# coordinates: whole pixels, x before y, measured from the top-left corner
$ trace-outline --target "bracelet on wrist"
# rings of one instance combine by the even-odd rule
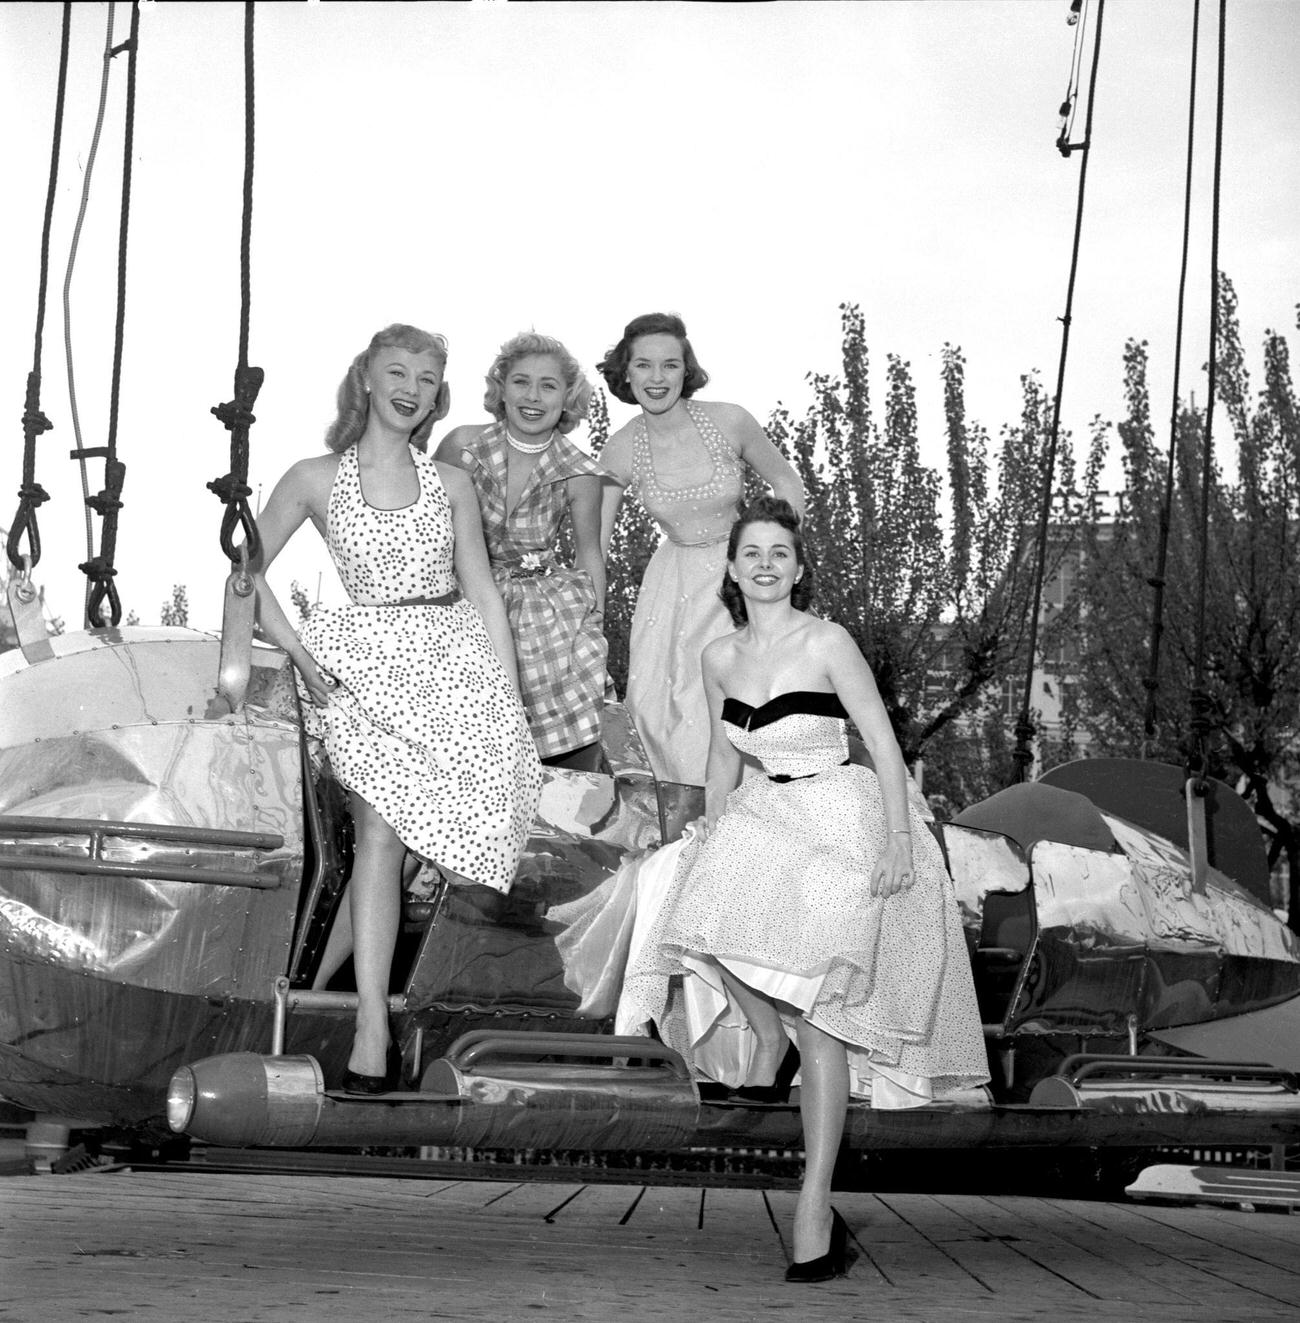
[[[891,829],[890,834],[900,834],[909,836],[912,834],[910,829]]]

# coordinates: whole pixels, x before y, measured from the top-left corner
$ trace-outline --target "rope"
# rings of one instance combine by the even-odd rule
[[[1163,500],[1161,507],[1156,569],[1147,582],[1154,590],[1148,674],[1143,682],[1147,695],[1143,730],[1149,742],[1156,734],[1160,655],[1164,629],[1163,612],[1176,464],[1180,380],[1186,285],[1190,239],[1190,224],[1195,134],[1195,117],[1199,30],[1199,0],[1193,0],[1191,67],[1189,92],[1183,232],[1177,310],[1169,443]]]
[[[250,262],[255,110],[254,81],[254,2],[245,0],[244,68],[245,76],[245,158],[240,263],[241,304],[238,360],[234,380],[234,398],[210,409],[231,434],[230,472],[206,485],[225,504],[220,533],[221,550],[235,566],[256,559],[260,552],[260,536],[246,499],[252,494],[248,483],[249,429],[256,420],[252,410],[264,378],[263,370],[247,364],[251,298]],[[234,538],[236,527],[243,531],[243,547],[237,547]]]
[[[1068,142],[1072,134],[1077,103],[1078,84],[1082,69],[1083,38],[1086,24],[1080,23],[1082,0],[1072,0],[1068,23],[1076,28],[1076,32],[1066,96],[1058,112],[1061,121],[1056,145],[1062,156],[1068,157],[1074,149]]]
[[[139,0],[132,0],[130,37],[111,51],[113,57],[125,50],[128,55],[127,94],[124,129],[123,170],[118,249],[118,285],[108,433],[105,454],[104,489],[85,503],[102,517],[100,553],[78,566],[90,580],[85,611],[86,627],[92,630],[103,626],[103,606],[108,603],[110,624],[115,628],[121,621],[121,603],[114,580],[117,573],[114,564],[120,498],[126,467],[117,459],[117,435],[119,412],[121,369],[124,335],[127,254],[133,147],[133,137],[139,18]]]
[[[35,480],[35,443],[38,436],[54,426],[40,410],[41,363],[51,224],[57,182],[68,63],[71,13],[71,0],[64,0],[59,70],[49,176],[42,232],[33,367],[27,378],[23,418],[24,450],[18,509],[6,541],[7,554],[14,569],[30,572],[40,560],[41,548],[36,511],[50,496]],[[25,536],[28,544],[26,559],[19,545]]]
[[[1209,512],[1213,467],[1213,417],[1216,399],[1218,346],[1220,319],[1218,249],[1219,245],[1222,149],[1225,73],[1226,0],[1219,0],[1215,135],[1211,227],[1211,292],[1212,298],[1208,371],[1208,393],[1201,483],[1200,544],[1196,633],[1193,688],[1190,697],[1190,744],[1187,768],[1189,779],[1203,780],[1209,772],[1209,736],[1212,726],[1212,700],[1205,686],[1205,642],[1207,603]]]
[[[76,446],[71,456],[80,460],[79,466],[83,500],[87,559],[93,556],[93,526],[89,501],[90,492],[86,460],[91,453],[83,449],[82,436],[76,389],[72,341],[70,292],[79,242],[89,199],[91,185],[104,118],[113,52],[113,32],[116,4],[111,2],[108,7],[107,23],[97,115],[84,173],[80,205],[71,241],[63,288],[64,337],[66,367],[72,423]]]
[[[1105,0],[1098,0],[1084,137],[1078,189],[1076,217],[1063,327],[1057,380],[1047,459],[1044,468],[1037,537],[1036,558],[1027,665],[1022,706],[1015,725],[1016,742],[1012,755],[1015,764],[1014,779],[1017,783],[1025,781],[1034,756],[1031,746],[1035,731],[1030,709],[1050,520],[1051,494],[1059,438],[1060,418],[1081,239],[1087,171],[1090,154],[1092,126]]]

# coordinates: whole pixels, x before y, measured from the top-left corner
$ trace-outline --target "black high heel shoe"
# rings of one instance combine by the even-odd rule
[[[396,1045],[390,1042],[386,1058],[386,1070],[384,1075],[377,1076],[355,1072],[349,1069],[344,1071],[341,1082],[341,1091],[348,1094],[373,1096],[396,1091],[400,1087],[401,1057]]]
[[[846,1271],[848,1228],[838,1211],[832,1208],[832,1223],[827,1253],[812,1260],[791,1263],[785,1274],[785,1281],[797,1283],[813,1283],[826,1281],[844,1275]]]

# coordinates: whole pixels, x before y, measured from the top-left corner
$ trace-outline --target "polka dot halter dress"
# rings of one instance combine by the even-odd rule
[[[308,733],[322,740],[335,776],[376,810],[416,856],[499,891],[509,890],[530,831],[540,791],[541,769],[517,694],[498,659],[477,609],[464,597],[449,605],[400,605],[413,598],[443,597],[454,589],[452,509],[433,460],[412,447],[421,493],[410,506],[385,510],[366,503],[355,445],[342,454],[328,503],[326,543],[352,604],[314,613],[301,627],[302,642],[316,663],[339,682],[327,707],[317,708],[298,679]]]

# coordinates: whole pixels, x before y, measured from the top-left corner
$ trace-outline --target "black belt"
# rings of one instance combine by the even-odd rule
[[[435,597],[431,596],[418,597],[403,599],[393,603],[387,603],[382,605],[401,606],[448,606],[456,604],[460,597],[459,591],[454,589],[449,592]]]
[[[800,775],[796,776],[783,774],[769,775],[768,779],[773,782],[780,784],[787,784],[791,782],[806,779],[810,779],[815,776],[821,774],[819,771],[813,773]],[[838,766],[845,766],[850,765],[851,759],[847,758]],[[832,769],[821,769],[824,770],[834,770]]]

